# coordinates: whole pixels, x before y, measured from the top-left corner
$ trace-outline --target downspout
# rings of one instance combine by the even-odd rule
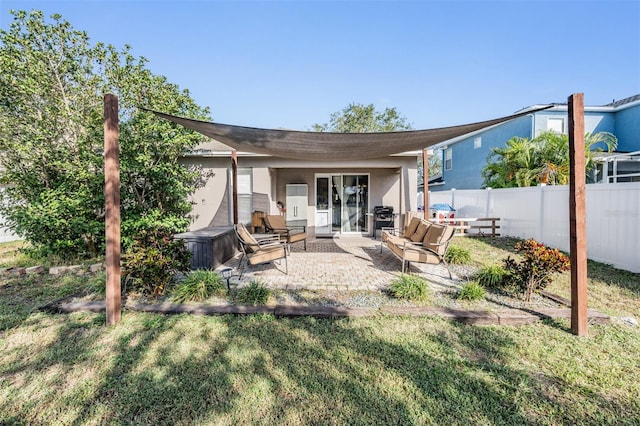
[[[423,203],[424,209],[423,207],[424,219],[427,220],[428,218],[428,200],[429,196],[428,189],[429,191],[428,180],[429,178],[428,152],[427,148],[424,148],[422,153],[423,159]]]
[[[236,225],[238,224],[238,194],[237,187],[238,183],[237,178],[238,166],[237,151],[234,149],[231,154],[232,178],[232,184],[233,186],[232,191],[233,213],[233,224]]]
[[[529,137],[534,138],[535,136],[535,124],[536,116],[535,114],[531,114],[531,136]]]

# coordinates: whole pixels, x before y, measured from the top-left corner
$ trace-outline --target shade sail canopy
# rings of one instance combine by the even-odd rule
[[[236,150],[285,158],[305,160],[357,160],[384,157],[404,152],[424,149],[445,141],[551,107],[548,106],[496,119],[463,125],[424,130],[374,133],[340,133],[297,131],[254,128],[200,121],[176,116],[156,111],[148,110],[161,117],[212,138]]]

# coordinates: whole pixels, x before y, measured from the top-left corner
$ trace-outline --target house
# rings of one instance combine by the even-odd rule
[[[254,212],[269,214],[284,214],[289,225],[306,225],[310,236],[332,236],[336,234],[355,234],[374,235],[383,221],[376,221],[373,209],[377,206],[392,206],[398,225],[404,218],[399,213],[417,210],[417,160],[424,148],[506,121],[513,120],[528,112],[477,123],[427,130],[381,133],[333,133],[259,129],[198,121],[153,111],[158,116],[206,135],[211,139],[183,157],[182,161],[187,165],[201,169],[208,178],[205,185],[194,193],[191,230],[233,224],[233,178],[235,168],[238,215],[239,222],[251,225]],[[237,168],[232,167],[232,155],[237,157]]]
[[[454,189],[482,189],[483,181],[481,171],[485,167],[492,148],[505,146],[506,141],[516,136],[530,139],[544,131],[551,130],[567,134],[568,129],[566,104],[556,104],[552,107],[544,110],[539,110],[540,105],[534,105],[517,112],[522,115],[518,118],[445,141],[433,147],[434,151],[441,150],[443,168],[442,175],[430,180],[429,191],[438,191]],[[627,181],[640,181],[640,94],[602,106],[584,106],[585,132],[610,132],[618,138],[618,145],[615,153],[602,159],[605,164],[598,169],[596,181],[622,182]]]
[[[417,190],[417,173],[416,160],[420,152],[410,151],[388,157],[355,161],[315,160],[299,160],[239,151],[237,175],[238,219],[240,223],[251,224],[253,211],[269,214],[284,214],[288,224],[308,226],[308,234],[319,236],[331,236],[335,234],[372,234],[373,220],[373,208],[379,205],[392,206],[396,212],[417,209],[414,195]],[[194,221],[190,228],[195,229],[212,226],[227,226],[233,223],[232,210],[232,185],[231,148],[217,141],[210,141],[184,157],[184,163],[201,169],[210,176],[204,187],[197,190],[192,196]]]

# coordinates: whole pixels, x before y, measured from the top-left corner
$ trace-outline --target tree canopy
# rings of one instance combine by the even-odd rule
[[[367,105],[352,103],[340,111],[331,114],[329,122],[322,124],[315,123],[312,127],[312,131],[343,133],[359,133],[382,132],[400,131],[413,129],[411,125],[404,116],[400,115],[395,108],[385,108],[384,111],[377,111],[372,103]]]
[[[493,148],[486,165],[482,172],[485,187],[499,188],[533,186],[540,184],[557,185],[564,185],[569,183],[569,144],[568,135],[547,131],[532,139],[518,137],[514,137],[507,141],[505,147]],[[586,171],[589,172],[595,166],[594,153],[603,151],[612,152],[617,145],[617,139],[612,133],[600,132],[593,134],[589,133],[585,134],[585,149]]]
[[[46,254],[56,254],[63,257],[94,256],[102,252],[104,244],[103,95],[111,92],[119,97],[122,235],[125,242],[139,229],[151,226],[163,226],[178,231],[187,228],[191,207],[186,196],[194,190],[202,178],[200,171],[183,167],[176,161],[184,152],[202,141],[202,136],[136,108],[140,106],[209,121],[209,110],[196,105],[189,93],[147,69],[145,57],[134,58],[128,45],[119,50],[110,45],[91,42],[86,32],[76,30],[58,14],[46,21],[40,11],[11,11],[15,18],[8,30],[0,30],[0,154],[0,182],[5,188],[0,209],[8,226]]]
[[[428,176],[431,178],[442,174],[442,149],[438,149],[434,150],[432,154],[428,155]],[[421,187],[424,183],[423,162],[423,158],[419,157],[417,161],[418,187]]]

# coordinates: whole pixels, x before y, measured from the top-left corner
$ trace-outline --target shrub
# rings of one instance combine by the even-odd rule
[[[458,292],[456,297],[461,300],[466,300],[473,301],[480,300],[484,298],[486,294],[485,288],[476,281],[470,281],[465,283],[461,290]]]
[[[471,253],[466,249],[462,247],[452,246],[448,248],[448,249],[445,255],[445,259],[448,263],[453,264],[468,264],[471,260]]]
[[[133,240],[131,246],[123,256],[123,275],[127,277],[127,282],[131,289],[138,290],[145,294],[149,294],[155,296],[162,295],[176,272],[187,272],[189,268],[190,255],[181,240],[174,241],[172,233],[168,230],[163,228],[149,229],[140,231]]]
[[[533,292],[543,288],[552,281],[553,274],[562,272],[570,269],[570,262],[569,258],[557,249],[552,249],[532,239],[516,243],[515,248],[517,252],[521,253],[523,260],[519,262],[509,256],[504,262],[504,268],[508,274],[505,277],[508,282],[522,290],[524,294],[524,301],[530,301]]]
[[[475,279],[479,284],[485,288],[496,288],[500,286],[503,282],[506,272],[502,266],[498,265],[489,265],[481,268],[475,275]]]
[[[428,297],[428,282],[422,278],[414,275],[406,274],[402,274],[399,278],[393,281],[389,289],[390,294],[394,297],[402,299],[425,301]]]
[[[223,278],[217,273],[211,270],[197,270],[189,273],[184,280],[175,286],[172,292],[172,299],[179,303],[190,301],[203,301],[215,295],[220,295],[224,293],[226,286]]]
[[[270,290],[266,288],[264,284],[257,280],[252,280],[250,284],[247,286],[238,290],[236,294],[236,301],[240,303],[256,305],[259,304],[265,304],[268,300],[271,294]]]

